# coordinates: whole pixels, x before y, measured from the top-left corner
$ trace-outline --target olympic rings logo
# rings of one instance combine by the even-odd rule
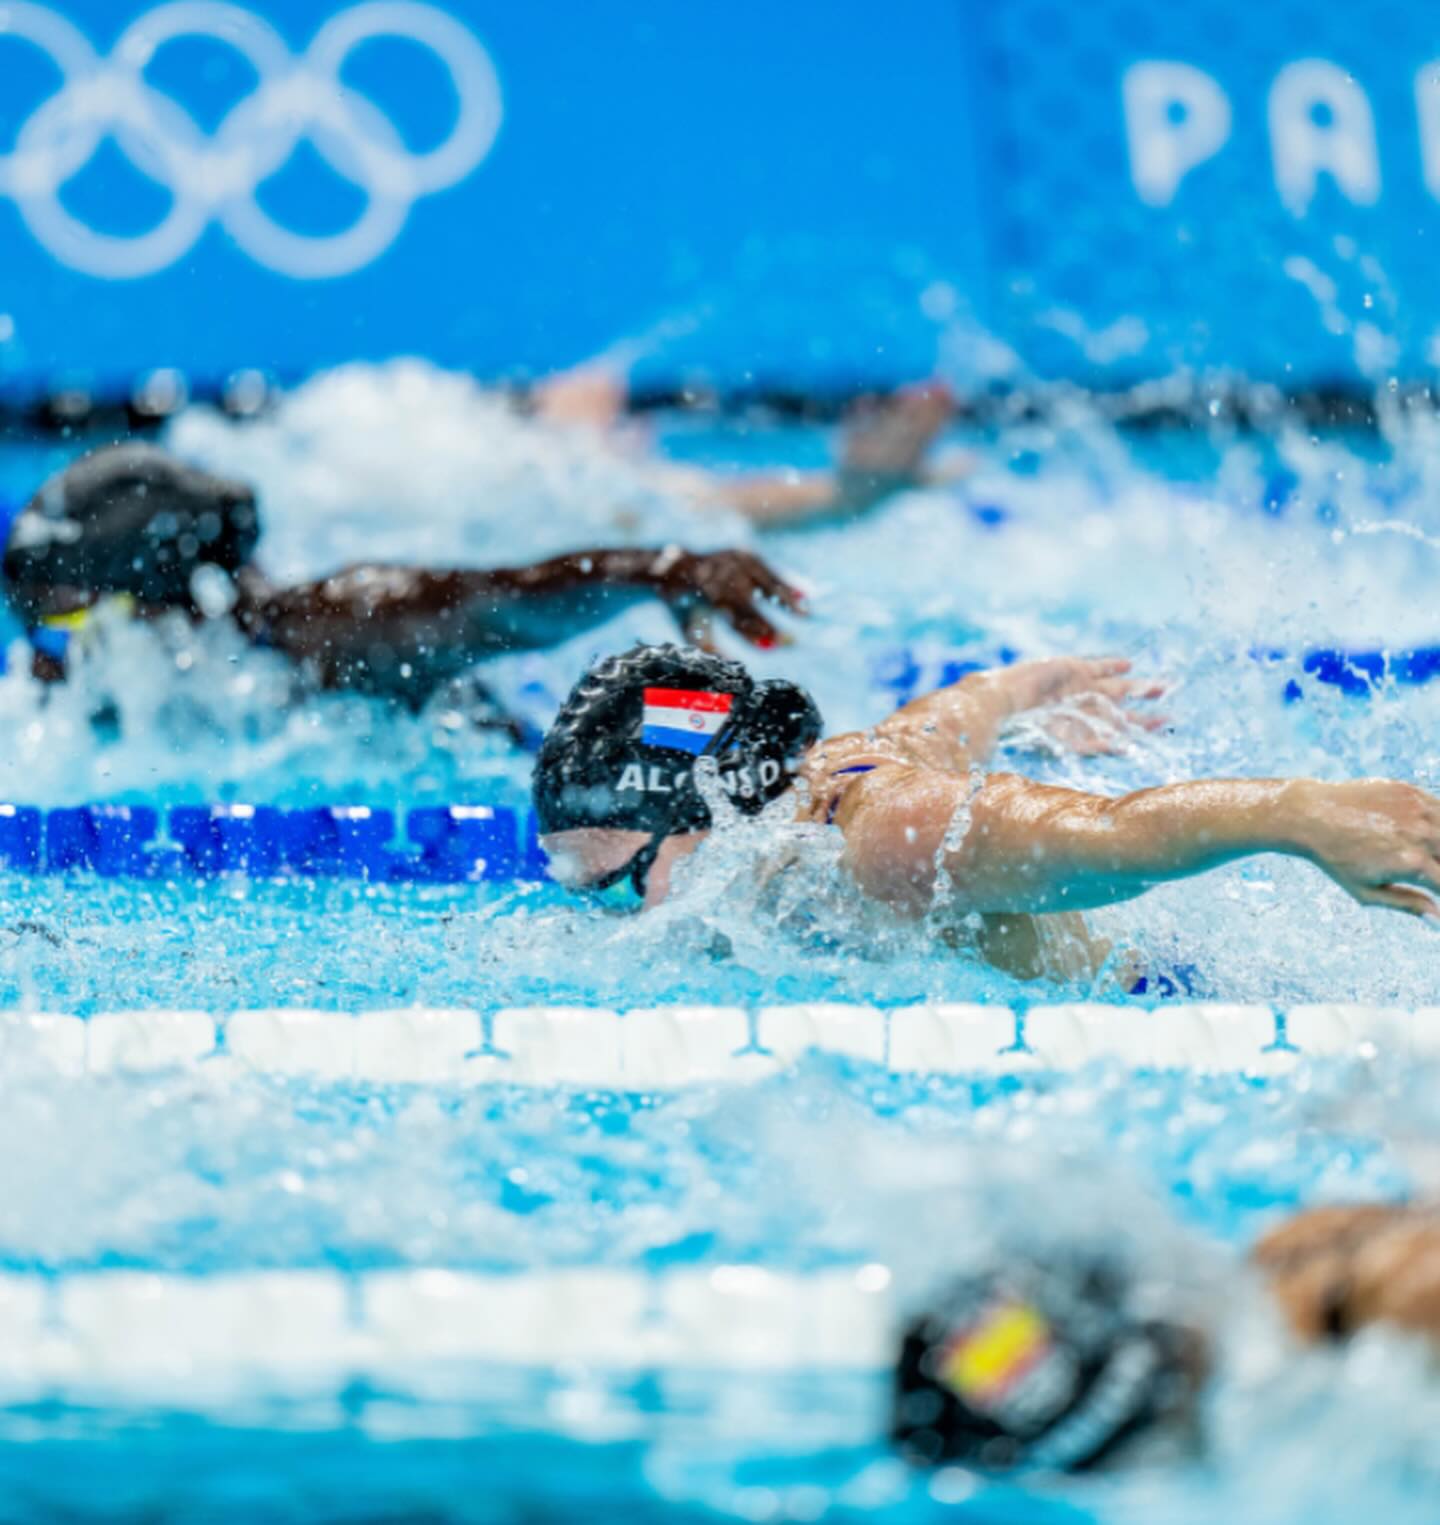
[[[87,274],[112,279],[138,278],[164,269],[185,257],[214,220],[257,262],[280,274],[311,280],[347,274],[370,264],[394,242],[417,199],[458,184],[482,162],[498,133],[502,111],[499,83],[488,54],[472,33],[451,15],[415,0],[371,0],[332,16],[298,60],[268,22],[227,0],[179,0],[153,9],[124,31],[108,58],[102,58],[75,24],[30,0],[0,0],[0,37],[18,36],[41,48],[61,70],[63,85],[24,122],[11,152],[0,155],[0,194],[14,200],[32,234],[58,261]],[[381,36],[407,39],[429,49],[447,69],[459,100],[458,116],[447,140],[424,153],[410,152],[390,119],[371,101],[342,83],[339,72],[358,45]],[[260,82],[208,136],[179,102],[149,86],[143,73],[159,46],[179,37],[210,37],[234,49],[252,65]],[[98,232],[63,207],[58,192],[111,136],[138,169],[171,192],[172,205],[158,226],[133,238]],[[255,192],[308,139],[331,169],[366,192],[366,209],[349,228],[330,236],[303,235],[281,226],[257,204]]]

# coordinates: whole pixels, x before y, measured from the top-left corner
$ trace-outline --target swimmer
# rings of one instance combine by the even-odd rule
[[[1139,1288],[1119,1265],[1101,1256],[1051,1254],[1042,1259],[1019,1255],[1005,1269],[958,1279],[906,1324],[900,1340],[892,1392],[892,1440],[909,1462],[924,1466],[959,1465],[997,1473],[1083,1471],[1169,1457],[1198,1443],[1198,1401],[1209,1373],[1212,1335],[1165,1302],[1164,1288]],[[1433,1207],[1372,1205],[1305,1210],[1267,1233],[1253,1249],[1250,1262],[1294,1333],[1307,1344],[1340,1343],[1366,1327],[1382,1325],[1427,1339],[1440,1354],[1440,1211]]]
[[[558,881],[585,890],[629,882],[645,908],[664,901],[677,866],[704,843],[712,817],[693,774],[708,759],[738,810],[751,815],[793,790],[798,821],[829,824],[844,835],[844,866],[862,892],[907,919],[933,918],[944,885],[943,939],[972,947],[998,967],[1021,978],[1095,976],[1111,955],[1074,913],[1130,899],[1163,882],[1185,878],[1253,854],[1278,853],[1309,860],[1361,903],[1428,917],[1440,915],[1440,800],[1402,782],[1216,779],[1166,785],[1115,798],[1047,785],[1011,771],[985,773],[1005,726],[1029,714],[1062,744],[1090,753],[1119,746],[1128,725],[1156,729],[1164,720],[1143,708],[1163,693],[1163,685],[1134,679],[1126,661],[1054,658],[978,673],[903,707],[871,730],[823,739],[822,720],[808,694],[790,682],[754,682],[742,666],[693,649],[641,647],[600,662],[582,679],[557,716],[538,756],[533,791],[543,843]]]
[[[799,611],[802,596],[753,554],[738,550],[696,555],[681,549],[595,549],[516,568],[472,570],[373,565],[352,566],[316,582],[281,588],[270,585],[252,559],[261,530],[256,498],[250,487],[185,465],[154,445],[131,444],[104,448],[78,460],[43,485],[12,524],[3,557],[4,594],[31,637],[35,675],[47,681],[64,678],[73,642],[101,613],[148,619],[177,612],[191,619],[227,618],[255,644],[281,652],[323,688],[353,690],[398,700],[416,709],[490,656],[551,646],[601,623],[639,600],[657,598],[673,612],[682,629],[696,632],[716,613],[758,647],[774,646],[782,638],[764,606]]]
[[[902,387],[886,397],[864,397],[849,410],[843,423],[840,461],[835,470],[715,472],[649,458],[648,474],[659,489],[685,499],[698,509],[729,509],[763,528],[781,528],[849,518],[864,513],[898,492],[913,488],[954,483],[970,473],[975,462],[965,454],[927,464],[929,452],[956,409],[954,395],[942,381],[934,380]],[[631,441],[623,423],[629,399],[626,381],[612,367],[596,362],[556,375],[536,386],[531,398],[532,413],[543,421],[569,428],[584,428],[621,448]]]

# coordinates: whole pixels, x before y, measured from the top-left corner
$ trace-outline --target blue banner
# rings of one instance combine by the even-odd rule
[[[1045,0],[909,0],[882,13],[858,0],[790,0],[790,4],[472,0],[175,0],[5,0],[0,28],[0,377],[15,390],[75,380],[99,386],[163,365],[214,378],[247,366],[289,376],[352,358],[415,353],[490,376],[534,374],[616,346],[644,380],[827,387],[890,382],[944,365],[962,381],[1053,373],[1109,383],[1203,364],[1293,384],[1427,374],[1440,306],[1427,266],[1440,194],[1440,15],[1416,3],[1362,9],[1333,0],[1214,0],[1185,7]]]
[[[989,312],[997,329],[1015,337],[1030,365],[1057,374],[1163,374],[1182,363],[1229,367],[1290,386],[1430,375],[1440,352],[1440,294],[1432,275],[1440,205],[1440,12],[1420,2],[1357,6],[1333,0],[1204,0],[1184,5],[1138,5],[1129,0],[1092,0],[1083,7],[1033,0],[973,6],[975,106],[991,277]]]

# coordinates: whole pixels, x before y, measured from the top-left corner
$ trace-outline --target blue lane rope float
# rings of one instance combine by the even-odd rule
[[[1302,702],[1305,696],[1305,680],[1336,689],[1351,698],[1368,698],[1387,683],[1409,688],[1426,685],[1440,678],[1440,645],[1409,648],[1352,649],[1319,647],[1297,653],[1275,648],[1251,648],[1249,659],[1270,667],[1298,662],[1302,676],[1288,678],[1282,694],[1286,703]],[[1003,646],[983,650],[969,649],[920,651],[902,647],[883,653],[872,665],[872,681],[901,704],[926,693],[954,683],[971,673],[1017,661],[1021,654],[1012,648]]]
[[[0,869],[29,874],[91,872],[106,877],[168,878],[242,873],[252,877],[345,878],[376,882],[445,883],[539,881],[547,878],[545,853],[539,848],[533,814],[499,806],[459,805],[415,808],[404,815],[404,836],[397,834],[397,813],[388,809],[340,805],[295,809],[258,805],[175,806],[165,812],[153,806],[96,804],[50,809],[0,804]]]

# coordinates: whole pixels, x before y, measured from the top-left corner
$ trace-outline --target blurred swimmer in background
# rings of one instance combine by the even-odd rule
[[[75,651],[107,618],[146,619],[177,613],[192,620],[228,619],[254,643],[286,655],[321,688],[351,690],[398,700],[416,709],[492,655],[551,646],[600,624],[638,601],[654,597],[669,607],[684,630],[717,614],[758,647],[774,646],[781,637],[765,606],[800,611],[801,594],[749,551],[692,554],[680,548],[584,550],[527,566],[481,570],[359,565],[317,581],[273,587],[252,559],[262,530],[255,496],[249,486],[190,467],[152,445],[112,446],[81,458],[42,486],[12,524],[3,557],[4,595],[29,635],[37,677],[62,680]]]
[[[479,721],[497,719],[494,703],[472,670],[489,657],[558,645],[648,598],[665,603],[688,638],[706,646],[717,615],[758,648],[772,647],[784,639],[766,608],[801,612],[801,593],[748,550],[691,553],[679,547],[585,549],[521,566],[478,570],[361,563],[319,579],[276,587],[253,560],[261,530],[256,492],[248,482],[201,470],[152,445],[128,444],[99,448],[46,481],[10,525],[3,558],[5,597],[30,638],[36,675],[54,681],[105,621],[178,613],[193,620],[227,618],[255,644],[284,653],[316,685],[397,699],[418,710],[440,691]],[[796,523],[864,509],[920,480],[923,457],[954,406],[945,388],[928,384],[859,407],[847,432],[843,463],[835,472],[717,474],[654,460],[653,472],[662,487],[697,507],[725,506],[763,524]],[[559,428],[622,434],[625,384],[610,372],[590,366],[550,379],[531,394],[532,413]]]
[[[917,1466],[965,1466],[987,1473],[1078,1472],[1165,1460],[1200,1444],[1199,1407],[1218,1333],[1202,1326],[1163,1280],[1147,1284],[1102,1250],[1043,1254],[1013,1253],[1003,1265],[955,1279],[908,1318],[900,1340],[893,1382],[891,1432],[900,1453]],[[1311,1345],[1338,1345],[1365,1329],[1381,1325],[1426,1339],[1440,1352],[1440,1211],[1432,1206],[1327,1206],[1300,1212],[1264,1235],[1250,1260],[1295,1336]]]
[[[798,821],[836,828],[844,837],[844,866],[862,894],[910,921],[928,920],[942,942],[972,950],[1016,978],[1089,979],[1112,969],[1124,989],[1137,990],[1143,975],[1089,933],[1080,912],[1134,898],[1157,884],[1199,874],[1245,856],[1271,852],[1308,859],[1359,902],[1423,916],[1440,916],[1440,801],[1410,784],[1382,780],[1222,779],[1171,784],[1113,798],[1040,783],[1011,771],[985,772],[1007,724],[1030,712],[1063,745],[1089,753],[1117,748],[1128,725],[1156,729],[1164,719],[1133,707],[1160,697],[1164,686],[1131,678],[1127,661],[1063,658],[1028,662],[980,673],[904,706],[872,729],[824,739],[821,717],[806,691],[783,680],[756,683],[741,665],[694,649],[643,646],[599,662],[577,685],[541,746],[532,787],[543,841],[557,879],[577,889],[602,889],[628,882],[646,908],[664,901],[677,866],[703,844],[713,817],[696,775],[706,766],[741,813],[753,814],[793,790]]]
[[[649,456],[647,471],[657,487],[700,508],[733,510],[760,528],[785,528],[841,519],[864,513],[899,491],[957,480],[969,471],[969,459],[955,456],[931,466],[926,460],[940,432],[955,414],[955,398],[945,383],[934,380],[904,387],[887,396],[862,398],[846,415],[841,433],[840,458],[834,469],[718,473]],[[534,414],[549,422],[589,428],[601,437],[624,442],[628,387],[623,374],[603,364],[591,364],[551,377],[534,390]]]

